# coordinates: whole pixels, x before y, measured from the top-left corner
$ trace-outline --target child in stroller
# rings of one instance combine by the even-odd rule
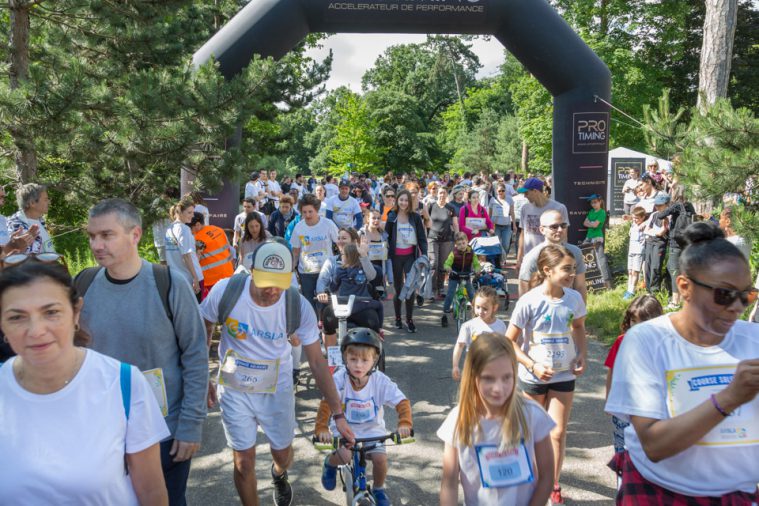
[[[473,283],[476,290],[483,286],[489,286],[494,288],[498,294],[505,297],[506,301],[505,309],[508,309],[509,305],[508,283],[501,269],[496,268],[492,262],[488,261],[495,256],[500,256],[501,250],[501,246],[497,237],[493,236],[489,237],[481,237],[475,238],[470,241],[473,250],[481,264],[481,270],[478,276],[474,279]]]

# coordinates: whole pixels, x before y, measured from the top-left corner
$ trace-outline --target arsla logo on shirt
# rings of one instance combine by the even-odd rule
[[[236,339],[241,340],[245,340],[249,329],[247,324],[239,322],[239,321],[232,318],[227,318],[225,322],[225,327],[229,336]]]
[[[285,268],[285,264],[284,260],[281,256],[272,254],[265,258],[262,264],[263,269],[284,270]]]

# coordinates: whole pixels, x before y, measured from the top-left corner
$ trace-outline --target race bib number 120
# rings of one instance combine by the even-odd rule
[[[532,482],[534,478],[531,462],[523,440],[515,448],[499,451],[498,445],[476,445],[476,451],[482,486],[486,488],[501,488],[510,487]]]

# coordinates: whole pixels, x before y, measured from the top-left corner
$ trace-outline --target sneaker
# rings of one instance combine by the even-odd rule
[[[398,329],[402,329],[403,327],[402,322],[400,318],[396,318],[395,323],[395,328]]]
[[[273,462],[271,467],[272,483],[274,486],[273,499],[276,506],[289,506],[292,504],[293,494],[291,486],[288,479],[288,474],[286,470],[281,476],[275,476],[274,471],[274,465]]]
[[[416,298],[417,306],[419,307],[423,307],[424,303],[424,299],[421,295],[417,295]]]
[[[407,328],[409,333],[415,333],[416,331],[416,327],[413,321],[414,320],[409,319],[408,321],[407,319]]]
[[[561,505],[565,504],[561,492],[561,487],[555,485],[550,495],[550,502],[552,506],[557,505]]]
[[[329,454],[324,461],[321,479],[321,483],[326,490],[330,491],[335,489],[336,485],[337,467],[333,466],[328,463],[330,456]]]
[[[441,326],[445,328],[446,327],[448,327],[448,319],[447,315],[444,314],[442,317],[441,322]]]
[[[623,295],[623,300],[629,300],[633,298],[634,296],[633,292],[625,291]]]
[[[373,493],[377,506],[391,506],[391,503],[384,489],[374,489]]]

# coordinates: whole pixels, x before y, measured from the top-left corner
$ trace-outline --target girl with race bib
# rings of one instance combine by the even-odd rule
[[[476,317],[464,323],[460,330],[454,350],[452,362],[452,378],[459,382],[460,378],[459,362],[464,349],[468,350],[472,343],[483,333],[493,333],[501,335],[505,335],[507,327],[503,320],[496,318],[499,306],[498,296],[494,288],[485,286],[479,289],[474,296],[473,310]]]
[[[680,257],[677,286],[684,301],[683,309],[636,325],[629,330],[621,343],[605,411],[631,424],[625,431],[625,452],[616,454],[610,465],[622,479],[616,505],[673,504],[748,506],[759,503],[759,423],[759,332],[756,324],[739,320],[748,306],[757,300],[758,290],[753,287],[749,262],[714,223],[698,222],[689,226],[681,236],[685,246]]]
[[[537,403],[523,397],[516,385],[517,359],[515,346],[502,335],[484,332],[472,344],[466,358],[459,393],[459,404],[449,413],[436,435],[445,442],[440,497],[440,506],[453,506],[458,504],[458,488],[460,483],[464,493],[464,505],[469,506],[509,505],[518,506],[545,506],[553,481],[553,451],[549,436],[555,424],[551,418]]]
[[[520,387],[527,397],[535,401],[548,411],[556,425],[550,434],[555,457],[554,486],[551,496],[551,504],[563,504],[559,480],[566,443],[566,431],[572,405],[576,378],[585,371],[586,353],[585,320],[586,308],[580,293],[570,288],[574,283],[576,262],[572,253],[562,246],[548,244],[538,255],[538,271],[534,274],[530,284],[531,289],[517,301],[506,336],[515,344],[519,370]]]
[[[342,399],[344,416],[357,438],[379,437],[387,433],[384,418],[384,406],[391,406],[397,411],[398,419],[397,431],[403,439],[409,437],[412,429],[412,413],[410,401],[390,378],[375,368],[381,353],[382,343],[376,332],[365,328],[353,328],[343,338],[340,346],[345,366],[338,369],[333,376],[336,388]],[[390,501],[383,487],[388,467],[386,452],[383,444],[377,443],[367,452],[367,458],[372,461],[373,491],[378,506],[390,506]],[[344,447],[325,457],[322,473],[322,484],[326,490],[334,490],[336,483],[337,466],[350,462],[351,453]],[[334,421],[329,425],[331,413],[327,401],[322,399],[317,413],[314,433],[324,444],[332,441],[333,435],[339,436]]]
[[[384,287],[384,282],[383,278],[384,266],[388,258],[388,253],[386,236],[382,227],[380,211],[372,208],[369,212],[369,217],[359,232],[359,236],[363,236],[367,237],[369,242],[368,257],[378,274],[373,281],[374,288]]]

